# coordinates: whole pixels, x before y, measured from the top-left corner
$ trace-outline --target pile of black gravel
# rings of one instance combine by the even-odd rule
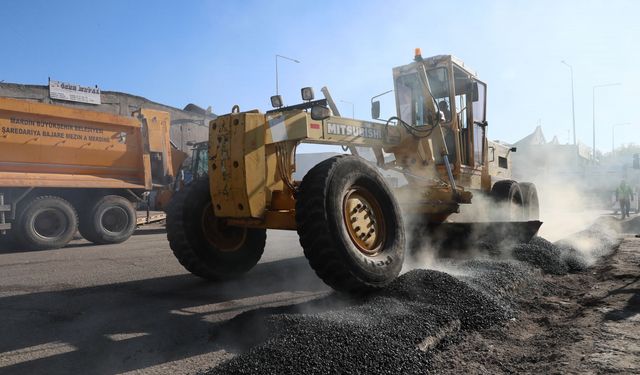
[[[527,243],[515,245],[511,250],[511,255],[516,259],[533,265],[550,274],[559,275],[582,271],[589,267],[596,259],[612,252],[620,242],[616,233],[606,226],[600,225],[595,225],[588,229],[577,233],[562,240],[552,243],[541,237],[535,237]]]
[[[512,256],[517,260],[529,263],[541,269],[546,273],[557,275],[565,275],[568,271],[568,266],[561,256],[561,249],[552,243],[540,237],[534,237],[529,243],[519,244],[513,247],[511,251]]]
[[[467,274],[457,278],[446,273],[430,270],[414,270],[402,275],[380,293],[356,304],[338,310],[309,314],[274,314],[264,321],[269,334],[265,342],[211,370],[208,374],[316,374],[339,373],[362,374],[406,374],[423,373],[428,366],[429,354],[420,350],[417,346],[429,338],[429,349],[437,348],[442,337],[455,335],[460,331],[474,330],[488,327],[513,316],[511,305],[500,297],[507,294],[526,278],[531,278],[529,269],[514,262],[494,263],[468,262],[459,269]],[[242,315],[237,319],[246,320]]]

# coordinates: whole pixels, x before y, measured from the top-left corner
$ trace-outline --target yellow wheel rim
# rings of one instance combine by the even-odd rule
[[[220,251],[229,252],[238,250],[245,242],[247,234],[247,229],[233,226],[226,225],[226,223],[215,216],[213,209],[213,205],[209,203],[206,208],[202,211],[201,222],[202,229],[204,236],[209,243]]]
[[[370,192],[360,187],[353,187],[346,194],[343,201],[343,214],[346,227],[350,238],[359,251],[368,256],[375,256],[380,252],[385,239],[385,220],[382,214],[382,210],[378,202]]]

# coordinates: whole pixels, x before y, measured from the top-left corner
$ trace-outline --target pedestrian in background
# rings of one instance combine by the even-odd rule
[[[621,211],[622,219],[629,217],[630,203],[633,198],[633,192],[630,186],[626,182],[625,180],[622,180],[619,186],[616,191],[616,197],[619,202]]]

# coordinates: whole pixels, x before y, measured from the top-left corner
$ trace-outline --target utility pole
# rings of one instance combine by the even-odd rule
[[[574,90],[574,84],[573,71],[572,66],[567,63],[564,60],[560,62],[562,63],[568,67],[569,67],[571,75],[571,83],[572,105],[572,111],[573,133],[573,144],[576,145],[576,138],[575,117],[575,111]]]
[[[276,78],[276,95],[280,94],[279,93],[279,87],[278,68],[278,58],[282,58],[296,63],[301,63],[298,60],[284,56],[276,54],[275,57]]]
[[[340,100],[340,102],[347,103],[347,104],[351,104],[352,108],[352,119],[356,118],[354,116],[354,110],[355,106],[353,102],[342,100]]]
[[[613,124],[612,127],[612,157],[616,156],[615,155],[615,128],[618,126],[629,125],[632,123],[626,122],[628,123],[623,123]]]
[[[596,105],[595,104],[595,97],[596,89],[605,87],[621,85],[621,83],[607,83],[609,84],[605,84],[597,85],[593,86],[592,107],[593,129],[593,137],[592,144],[593,148],[592,153],[592,159],[595,164],[596,156],[596,130],[595,109]]]

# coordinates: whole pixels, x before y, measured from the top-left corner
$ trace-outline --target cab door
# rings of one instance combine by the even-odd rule
[[[472,101],[471,105],[472,111],[473,133],[473,157],[475,166],[480,166],[484,165],[485,161],[486,147],[485,143],[486,119],[486,84],[478,81],[474,80],[472,84]]]

